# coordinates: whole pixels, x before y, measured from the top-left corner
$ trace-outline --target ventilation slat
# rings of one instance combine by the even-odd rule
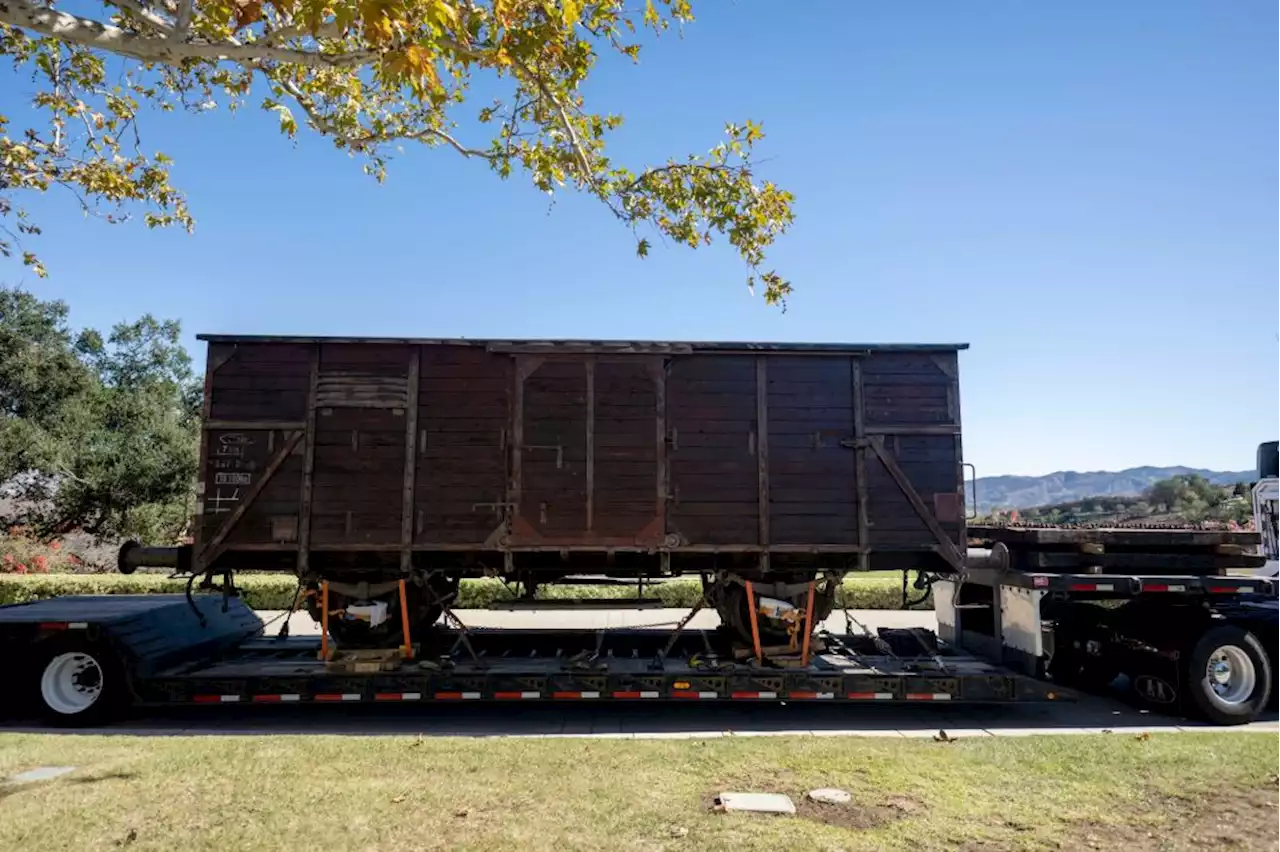
[[[408,404],[408,378],[355,372],[327,371],[319,375],[316,392],[316,405],[323,407],[394,408],[406,408]]]

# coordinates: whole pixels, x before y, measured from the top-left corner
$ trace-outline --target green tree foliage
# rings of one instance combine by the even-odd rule
[[[251,99],[278,116],[280,131],[292,137],[302,124],[364,160],[366,171],[383,180],[392,151],[409,141],[486,163],[501,179],[519,171],[549,195],[568,187],[591,195],[636,233],[638,255],[650,251],[645,231],[694,248],[721,236],[734,246],[769,303],[782,303],[792,287],[775,272],[764,268],[765,252],[792,221],[792,195],[756,175],[752,149],[764,136],[751,120],[726,125],[726,138],[706,151],[633,170],[607,154],[606,141],[624,123],[621,115],[589,109],[581,91],[603,54],[638,62],[643,37],[655,37],[694,20],[690,0],[168,0],[5,0],[0,3],[0,52],[14,61],[13,86],[36,84],[31,106],[43,123],[5,129],[10,120],[0,115],[0,214],[17,224],[0,251],[10,252],[23,236],[39,229],[12,200],[16,191],[64,187],[75,193],[87,211],[106,207],[112,220],[140,205],[150,226],[194,225],[184,197],[169,181],[169,160],[142,145],[138,125],[145,106],[203,112],[222,104],[234,109]],[[476,82],[501,94],[477,104],[470,98]],[[38,257],[27,251],[23,259],[43,274]]]
[[[1199,475],[1190,474],[1173,477],[1153,484],[1144,495],[1149,502],[1169,512],[1178,514],[1191,519],[1202,519],[1208,515],[1211,510],[1223,502],[1225,495],[1223,489],[1210,483]]]
[[[43,301],[20,289],[0,289],[0,482],[18,497],[19,515],[11,520],[32,525],[47,534],[80,528],[98,535],[135,535],[151,541],[173,540],[187,524],[197,460],[200,389],[193,375],[190,358],[179,342],[179,325],[145,316],[135,322],[118,324],[105,339],[94,330],[73,334],[67,323],[67,305],[56,301]]]

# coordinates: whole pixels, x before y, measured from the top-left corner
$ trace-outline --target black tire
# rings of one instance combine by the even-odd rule
[[[29,679],[29,694],[43,722],[56,727],[91,727],[100,725],[121,715],[128,703],[128,687],[123,667],[114,651],[105,643],[70,636],[50,639],[35,646]]]
[[[1219,625],[1207,631],[1199,639],[1186,659],[1184,673],[1188,712],[1215,724],[1224,725],[1245,724],[1255,719],[1265,708],[1272,689],[1273,675],[1266,651],[1252,633],[1234,625]]]

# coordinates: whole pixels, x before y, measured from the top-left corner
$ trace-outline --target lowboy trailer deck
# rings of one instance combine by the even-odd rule
[[[903,706],[932,702],[999,704],[1076,700],[1076,689],[1092,689],[1122,673],[1131,676],[1139,700],[1156,709],[1199,716],[1223,725],[1251,722],[1273,705],[1276,631],[1275,584],[1264,578],[1169,575],[1039,574],[978,567],[962,588],[954,579],[933,581],[939,632],[899,629],[812,634],[807,661],[779,648],[759,659],[743,650],[732,630],[519,630],[434,627],[417,639],[410,654],[391,659],[359,655],[337,663],[323,639],[270,637],[259,617],[239,599],[218,594],[71,597],[0,607],[0,676],[18,688],[5,691],[54,725],[97,725],[135,707],[223,704],[448,703],[461,701],[822,702]],[[994,608],[955,602],[990,594]],[[1122,606],[1106,610],[1090,605],[1101,598]],[[1097,613],[1118,613],[1110,623]]]
[[[241,601],[232,599],[225,609],[220,595],[198,595],[193,608],[182,595],[56,599],[0,609],[0,627],[9,648],[26,641],[35,652],[26,658],[26,680],[49,720],[82,724],[100,721],[130,706],[363,702],[550,701],[829,701],[849,703],[1045,701],[1071,697],[1061,688],[937,646],[930,635],[897,630],[871,635],[817,635],[809,665],[773,666],[733,660],[724,631],[686,631],[676,635],[653,629],[599,630],[466,630],[436,629],[424,638],[411,660],[350,662],[339,667],[320,659],[321,640],[313,637],[275,638],[263,634],[261,621]],[[47,661],[71,654],[64,666],[81,671],[81,683],[69,678],[61,689],[50,688]],[[64,712],[84,702],[77,695],[97,696],[82,714]]]

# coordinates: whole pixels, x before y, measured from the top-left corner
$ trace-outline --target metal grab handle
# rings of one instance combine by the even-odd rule
[[[966,520],[972,520],[978,518],[978,510],[976,486],[976,467],[970,463],[962,463],[962,466],[969,469],[971,473],[971,492],[972,496],[970,504],[972,513],[966,510]]]

